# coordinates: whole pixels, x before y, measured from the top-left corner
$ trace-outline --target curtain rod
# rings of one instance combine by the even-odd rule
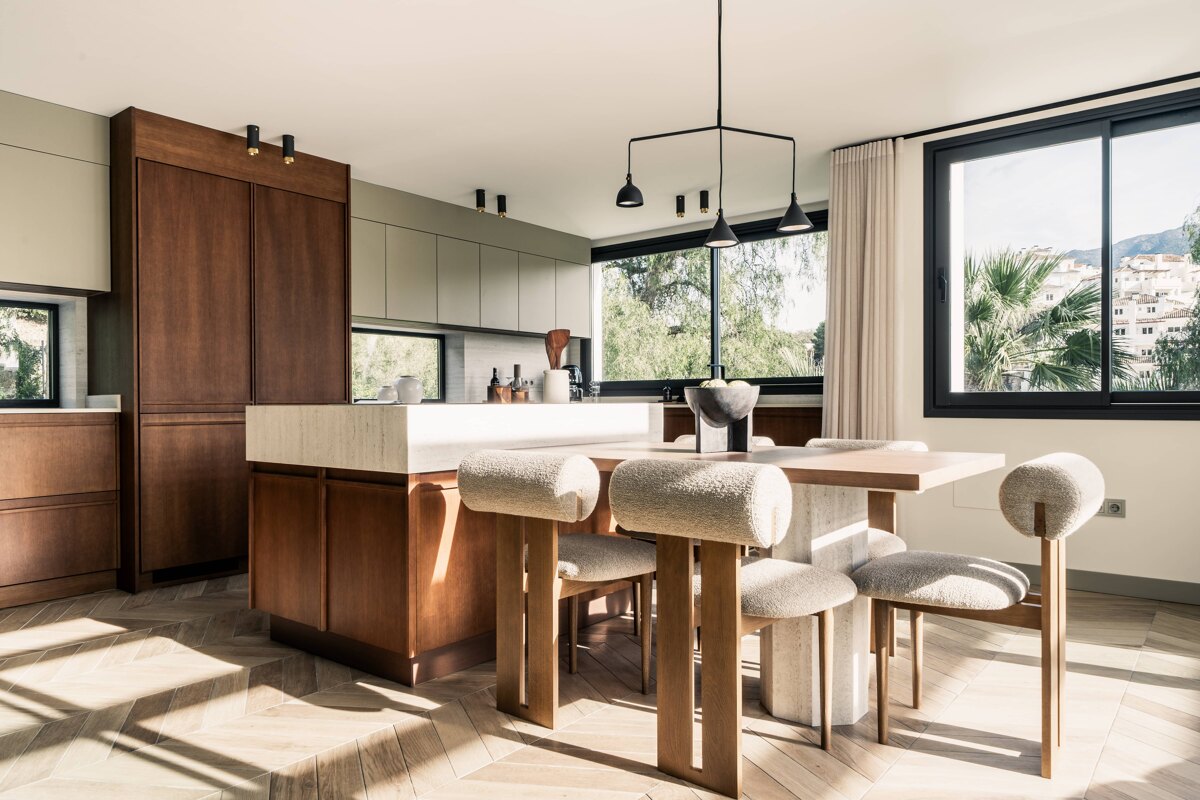
[[[1200,79],[1200,71],[1121,88],[1054,102],[952,124],[886,137],[878,137],[837,147],[833,150],[838,150],[860,146],[883,139],[912,139],[1026,115],[1121,95],[1190,80]]]

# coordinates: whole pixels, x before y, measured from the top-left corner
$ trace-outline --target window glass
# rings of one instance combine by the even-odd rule
[[[55,311],[51,307],[0,302],[0,402],[9,405],[51,401],[54,397],[55,380],[53,362]]]
[[[355,329],[351,336],[352,390],[354,399],[375,399],[381,386],[390,385],[400,376],[409,375],[417,377],[422,381],[425,399],[442,400],[442,353],[443,341],[440,336],[420,335]]]
[[[1200,390],[1200,307],[1195,303],[1200,282],[1200,124],[1189,124],[1115,137],[1112,142],[1112,291],[1114,315],[1123,324],[1113,329],[1114,390],[1141,391]],[[1124,324],[1135,323],[1130,332]]]

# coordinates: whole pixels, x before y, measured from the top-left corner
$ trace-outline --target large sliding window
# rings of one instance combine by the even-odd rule
[[[927,284],[926,409],[930,416],[1200,416],[1200,200],[1200,93],[1191,92],[926,144]]]
[[[31,407],[52,407],[59,405],[56,358],[58,309],[55,305],[28,302],[0,301],[0,406]]]
[[[780,238],[774,231],[777,220],[734,227],[742,244],[715,251],[702,246],[707,231],[594,249],[593,260],[599,267],[601,286],[600,316],[594,353],[597,377],[608,391],[657,394],[668,382],[677,390],[711,376],[713,363],[721,364],[728,379],[740,378],[764,385],[766,392],[820,393],[824,347],[827,237],[824,212],[813,212],[814,232]],[[715,322],[712,285],[718,286]]]

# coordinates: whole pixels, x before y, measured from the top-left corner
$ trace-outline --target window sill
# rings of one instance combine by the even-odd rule
[[[1190,404],[1120,404],[1104,406],[1047,408],[1010,406],[1000,407],[977,406],[973,407],[947,407],[927,406],[923,415],[927,418],[1031,419],[1080,420],[1200,420],[1200,405]]]

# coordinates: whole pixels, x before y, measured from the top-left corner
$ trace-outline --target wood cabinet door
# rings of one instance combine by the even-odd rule
[[[251,402],[251,285],[250,184],[177,167],[143,160],[138,162],[138,360],[140,372],[140,404],[144,410],[171,410],[171,406],[239,406]]]
[[[409,529],[415,551],[417,584],[408,594],[416,599],[416,651],[423,652],[495,630],[496,576],[496,550],[495,515],[470,510],[463,504],[457,487],[426,483],[412,488],[411,497],[417,508],[409,516]]]
[[[143,414],[140,433],[140,543],[142,572],[245,556],[247,552],[248,490],[248,467],[245,457],[245,426],[241,414]]]
[[[254,473],[251,478],[252,508],[252,607],[313,627],[319,627],[322,589],[319,479],[315,477]]]
[[[480,248],[480,323],[482,327],[514,331],[518,329],[518,255],[516,251],[483,245]]]
[[[386,229],[386,274],[387,292],[386,305],[387,317],[394,320],[437,323],[437,238],[434,234],[388,225]]]
[[[556,327],[556,304],[555,300],[556,286],[555,263],[553,259],[521,252],[518,257],[518,281],[519,297],[518,301],[519,329],[526,332],[545,333]]]
[[[437,236],[437,309],[438,323],[443,324],[476,327],[480,325],[480,247],[477,243],[441,236]]]
[[[346,256],[346,221],[344,204],[262,186],[254,186],[254,395],[256,403],[340,403],[349,401],[348,346],[350,331],[347,313],[348,275]]]
[[[329,632],[404,654],[410,648],[407,639],[409,606],[407,546],[407,487],[363,484],[330,480],[326,484],[326,516],[328,599],[327,623]]]
[[[556,327],[570,330],[573,336],[588,338],[592,336],[591,325],[592,308],[591,303],[591,266],[557,261],[555,270],[556,274]]]

